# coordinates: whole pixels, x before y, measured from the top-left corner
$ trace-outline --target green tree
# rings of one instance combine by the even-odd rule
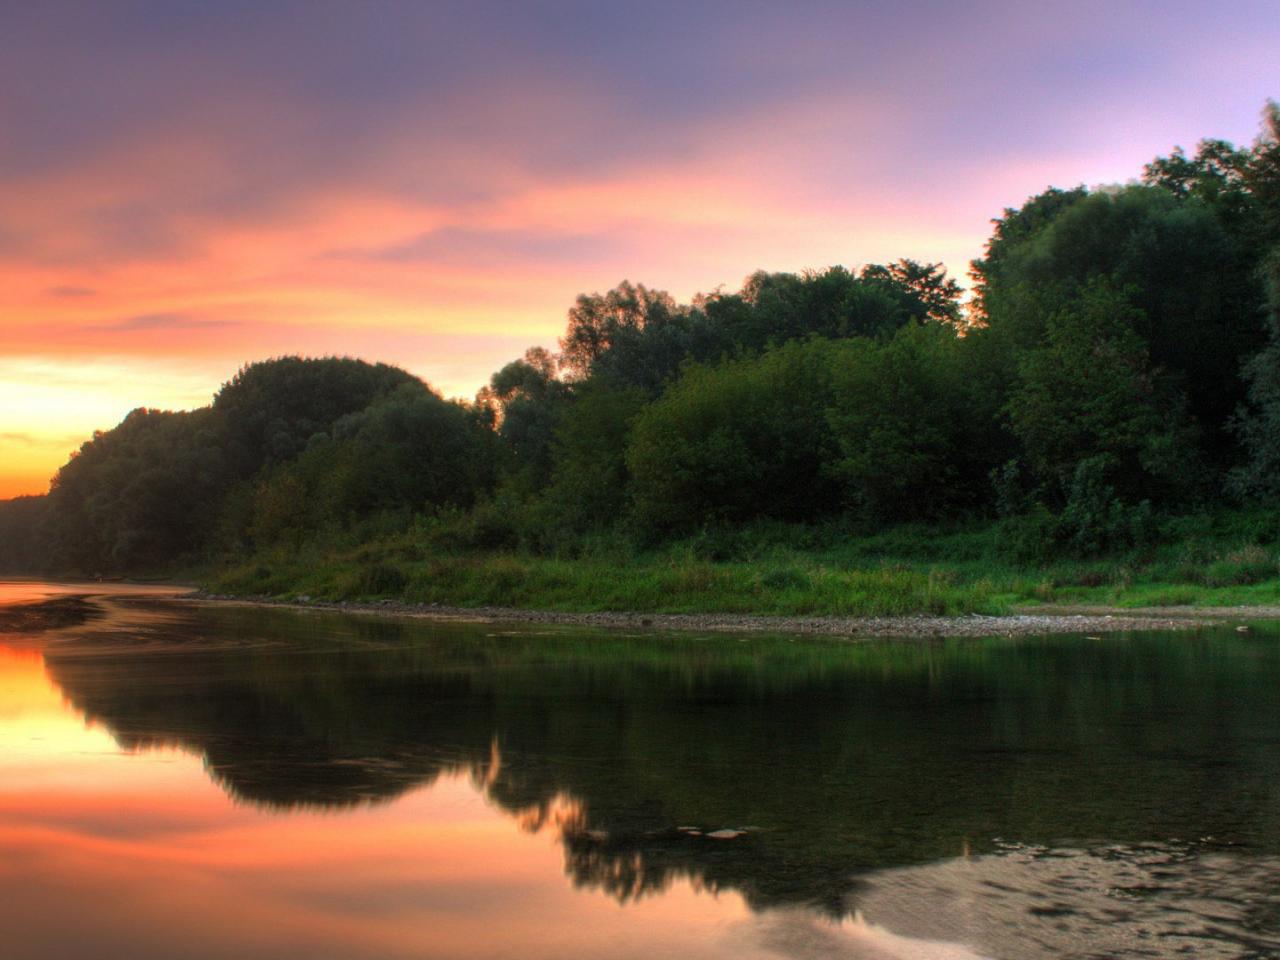
[[[1046,318],[1044,344],[1022,355],[1018,378],[1007,407],[1011,429],[1021,443],[1034,474],[1048,486],[1049,496],[1064,502],[1079,464],[1089,458],[1106,458],[1108,477],[1120,495],[1133,500],[1153,496],[1168,498],[1187,493],[1188,482],[1194,477],[1194,429],[1182,414],[1183,402],[1178,390],[1153,365],[1145,342],[1138,332],[1145,324],[1144,312],[1133,304],[1127,292],[1100,278],[1085,285],[1079,296],[1064,303]]]
[[[945,268],[939,263],[921,263],[908,259],[901,259],[889,265],[868,265],[860,271],[859,278],[863,283],[877,286],[896,298],[910,318],[920,322],[929,321],[953,325],[961,322],[960,298],[962,291],[957,281],[947,276]]]
[[[755,353],[773,345],[814,336],[832,339],[888,336],[911,320],[937,319],[949,322],[958,317],[959,285],[947,278],[940,265],[901,260],[891,265],[868,265],[857,275],[840,266],[801,274],[757,272],[749,276],[738,294],[717,293],[699,298],[697,305],[706,315],[720,353]]]
[[[504,472],[510,482],[528,491],[539,489],[548,481],[552,467],[552,444],[557,424],[569,397],[569,386],[558,378],[558,359],[543,347],[529,349],[522,358],[508,363],[492,376],[489,383],[477,396],[477,408],[497,431],[506,453]]]
[[[989,245],[987,259],[974,264],[979,283],[978,300],[993,337],[1010,341],[1003,357],[1015,364],[1018,353],[1037,347],[1046,336],[1046,319],[1099,278],[1126,289],[1139,314],[1134,316],[1135,332],[1143,341],[1153,364],[1178,381],[1185,392],[1188,413],[1198,426],[1209,462],[1229,461],[1234,444],[1224,429],[1228,417],[1244,396],[1240,365],[1263,344],[1262,297],[1256,273],[1256,254],[1209,204],[1194,196],[1182,198],[1164,187],[1138,186],[1084,195],[1053,192],[1030,202],[1035,216],[1014,213]]]
[[[670,372],[674,371],[687,352],[682,333],[689,310],[678,305],[668,293],[624,281],[606,294],[580,295],[569,312],[566,332],[560,341],[561,361],[570,378],[582,380],[593,374],[607,374],[627,382],[655,389]]]
[[[294,461],[279,466],[262,480],[256,495],[253,525],[255,541],[272,542],[288,536],[296,540],[330,522],[344,523],[383,512],[422,512],[448,506],[466,508],[494,485],[496,439],[473,410],[446,400],[420,384],[408,384],[368,408],[338,420],[329,433],[314,436],[306,451]]]
[[[825,468],[836,452],[826,415],[830,394],[824,340],[789,343],[758,356],[731,361],[714,367],[692,364],[657,402],[646,407],[635,420],[625,460],[631,475],[633,507],[637,521],[653,534],[690,531],[707,524],[738,522],[756,517],[808,520],[839,509],[838,489]]]
[[[1238,150],[1219,141],[1203,141],[1193,161],[1179,152],[1148,167],[1148,179],[1182,195],[1202,197],[1238,226],[1238,232],[1246,238],[1249,254],[1259,263],[1257,271],[1267,292],[1268,344],[1243,364],[1247,396],[1231,421],[1231,428],[1249,455],[1230,475],[1230,485],[1239,495],[1271,498],[1280,492],[1280,378],[1280,104],[1269,100],[1264,109],[1262,131],[1250,150]]]
[[[1270,99],[1263,110],[1262,130],[1253,147],[1248,168],[1245,173],[1245,182],[1258,203],[1263,234],[1262,246],[1273,253],[1280,242],[1280,103]]]
[[[985,246],[984,256],[972,261],[970,274],[974,282],[974,296],[971,306],[972,320],[978,326],[987,326],[994,314],[1000,327],[1014,326],[1019,333],[1031,324],[1019,323],[1018,308],[1026,295],[1022,251],[1052,225],[1060,214],[1089,195],[1082,186],[1069,190],[1051,188],[1031,198],[1020,208],[1006,208],[1001,217],[992,221],[993,231]]]
[[[1271,337],[1268,346],[1250,359],[1244,371],[1249,385],[1247,404],[1242,406],[1232,424],[1248,453],[1248,457],[1231,475],[1230,482],[1232,490],[1240,496],[1271,500],[1280,495],[1280,245],[1273,252],[1267,267],[1270,302]]]
[[[647,402],[646,392],[636,387],[620,386],[605,378],[592,378],[576,386],[573,397],[556,429],[554,448],[554,472],[546,495],[563,524],[579,531],[604,528],[616,523],[626,510],[629,478],[625,454],[632,424]]]
[[[288,460],[300,455],[313,435],[326,431],[339,418],[358,411],[405,384],[422,384],[416,377],[394,366],[338,357],[310,358],[288,356],[246,365],[220,389],[213,401],[213,412],[220,429],[226,458],[238,478],[252,477],[263,466]]]
[[[201,550],[213,525],[228,474],[210,409],[179,413],[138,408],[112,430],[96,433],[55,475],[50,489],[47,533],[52,561],[59,567],[89,572],[160,567]]]
[[[842,486],[844,501],[853,512],[864,519],[883,521],[935,519],[975,505],[985,492],[983,480],[994,465],[997,452],[979,438],[983,429],[992,422],[994,410],[982,409],[981,398],[968,374],[969,345],[947,326],[912,323],[888,341],[857,341],[832,345],[829,355],[831,367],[831,398],[828,416],[838,453],[829,468]]]

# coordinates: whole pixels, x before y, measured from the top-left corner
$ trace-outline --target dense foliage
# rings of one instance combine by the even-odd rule
[[[546,553],[581,552],[602,536],[640,544],[715,537],[751,523],[842,524],[869,533],[889,525],[984,518],[1001,525],[1000,548],[1017,557],[1079,556],[1144,547],[1160,516],[1194,511],[1228,496],[1266,506],[1280,491],[1280,110],[1269,103],[1259,139],[1246,149],[1214,139],[1155,160],[1128,186],[1047,190],[997,219],[983,255],[972,264],[972,301],[939,265],[909,261],[792,274],[756,272],[735,292],[717,291],[681,304],[665,292],[630,283],[576,299],[557,353],[536,347],[498,371],[472,404],[447,401],[402,369],[347,359],[286,357],[246,366],[204,408],[185,413],[137,409],[114,429],[96,434],[54,477],[48,496],[0,503],[0,567],[95,572],[154,570],[300,544],[324,530],[357,539],[372,528],[412,532],[427,550],[522,548]]]

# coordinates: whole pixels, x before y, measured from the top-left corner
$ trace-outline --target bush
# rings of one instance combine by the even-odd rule
[[[1068,500],[1061,516],[1061,533],[1068,549],[1078,555],[1086,556],[1143,546],[1150,542],[1155,529],[1150,503],[1146,501],[1133,505],[1122,503],[1106,479],[1112,463],[1109,457],[1100,456],[1086,459],[1078,464],[1072,478]]]
[[[520,536],[515,521],[515,511],[505,497],[478,502],[468,513],[457,510],[445,510],[420,525],[421,534],[432,544],[451,552],[462,552],[478,550],[503,550],[516,548],[520,543]]]
[[[832,346],[828,352],[832,394],[827,416],[838,454],[829,467],[853,516],[872,522],[937,519],[972,505],[981,490],[981,480],[990,468],[990,445],[978,439],[982,423],[994,421],[995,409],[983,409],[968,364],[972,354],[950,326],[909,324],[886,341],[861,340]]]
[[[759,587],[764,590],[776,591],[795,590],[806,590],[810,588],[812,582],[811,578],[805,571],[792,566],[772,568],[762,573],[758,579]]]
[[[1007,517],[1000,523],[996,543],[997,551],[1019,562],[1047,562],[1056,554],[1062,523],[1043,503],[1037,503],[1025,513]]]
[[[756,358],[732,361],[716,367],[690,366],[660,399],[643,410],[635,420],[625,459],[631,476],[634,511],[640,526],[652,536],[678,534],[710,524],[737,523],[760,517],[805,521],[837,508],[838,489],[825,470],[835,451],[825,412],[828,397],[826,352],[832,345],[821,341],[788,344]]]
[[[1231,552],[1221,559],[1211,564],[1204,572],[1203,581],[1207,586],[1235,586],[1255,584],[1274,578],[1280,572],[1275,558],[1257,544],[1251,544]]]
[[[747,537],[742,529],[723,525],[717,525],[705,528],[696,535],[682,542],[679,546],[684,547],[691,556],[699,560],[720,562],[745,559],[751,547]]]
[[[408,583],[408,579],[403,570],[397,566],[383,562],[371,564],[363,570],[359,584],[359,591],[362,595],[375,596],[397,595],[403,592]]]

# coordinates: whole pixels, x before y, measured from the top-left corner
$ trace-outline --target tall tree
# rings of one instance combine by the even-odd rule
[[[994,337],[1009,340],[1006,359],[1038,346],[1046,335],[1046,320],[1065,302],[1078,297],[1090,283],[1102,279],[1126,290],[1138,311],[1133,320],[1154,364],[1179,381],[1186,395],[1188,411],[1199,426],[1209,460],[1229,463],[1235,446],[1224,425],[1245,394],[1240,367],[1264,343],[1263,300],[1257,274],[1257,255],[1207,202],[1156,186],[1134,186],[1073,197],[1053,191],[1028,203],[1036,215],[1028,220],[1021,211],[1010,215],[1008,229],[998,228],[985,260],[975,263],[980,308]]]
[[[527,351],[521,359],[510,362],[492,375],[489,383],[477,394],[477,406],[497,431],[507,452],[507,471],[520,485],[532,490],[545,484],[552,467],[552,442],[557,424],[569,395],[569,387],[558,378],[559,360],[544,348],[536,347]]]
[[[1151,496],[1166,500],[1188,492],[1186,482],[1194,476],[1194,429],[1182,414],[1183,400],[1176,387],[1153,366],[1147,344],[1137,331],[1146,324],[1141,309],[1133,305],[1127,292],[1102,279],[1096,279],[1045,319],[1046,336],[1042,345],[1024,354],[1019,365],[1019,377],[1007,407],[1010,423],[1036,476],[1048,484],[1048,495],[1064,501],[1079,463],[1088,459],[1107,464],[1108,479],[1121,494],[1133,500]]]
[[[419,379],[399,368],[382,363],[372,364],[351,358],[286,356],[245,366],[219,390],[213,401],[213,411],[222,432],[228,460],[239,478],[250,477],[263,466],[297,457],[314,434],[324,432],[338,419],[362,409],[406,383],[422,385]]]
[[[986,478],[1002,450],[986,439],[997,413],[981,390],[981,381],[970,375],[974,342],[939,323],[912,323],[888,341],[858,340],[832,344],[827,354],[832,378],[827,415],[838,451],[827,467],[838,480],[847,509],[861,519],[883,522],[937,519],[977,505],[986,493]]]
[[[688,353],[689,310],[678,305],[668,293],[625,281],[605,294],[580,295],[569,312],[567,331],[560,341],[560,361],[570,379],[581,380],[593,374],[607,375],[655,391]]]
[[[945,267],[940,263],[921,263],[905,258],[888,265],[867,265],[859,273],[860,280],[886,290],[899,299],[908,315],[916,321],[930,321],[954,325],[961,322],[960,298],[963,291],[957,281],[948,277]]]

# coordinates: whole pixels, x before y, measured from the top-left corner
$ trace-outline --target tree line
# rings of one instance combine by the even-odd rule
[[[1214,139],[1151,161],[1138,180],[1122,186],[1047,190],[997,218],[982,256],[971,263],[972,299],[939,265],[912,261],[791,274],[756,272],[737,291],[699,295],[686,305],[638,283],[576,298],[557,352],[536,348],[498,370],[471,403],[448,400],[403,369],[351,359],[285,357],[248,365],[220,389],[209,406],[184,413],[138,408],[113,429],[96,433],[54,476],[48,495],[0,502],[0,568],[104,573],[155,569],[299,543],[323,533],[415,528],[442,549],[567,550],[601,532],[649,545],[768,520],[800,525],[840,521],[857,529],[987,518],[1002,524],[1002,543],[1017,556],[1080,555],[1139,547],[1151,537],[1156,517],[1230,500],[1270,504],[1280,492],[1280,105],[1270,102],[1259,138],[1247,148]]]

